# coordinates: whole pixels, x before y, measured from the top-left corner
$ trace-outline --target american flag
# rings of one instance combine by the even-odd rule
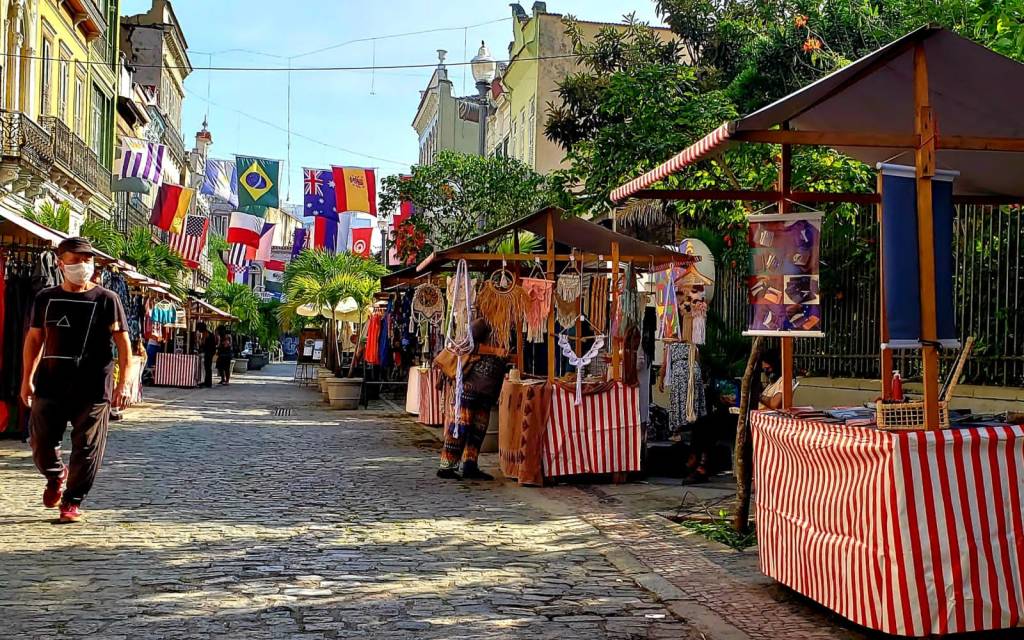
[[[233,243],[227,253],[225,261],[227,269],[227,278],[229,282],[244,282],[249,267],[255,257],[256,250],[246,245]]]
[[[119,177],[123,179],[132,177],[144,179],[154,184],[160,184],[162,176],[164,159],[166,155],[166,146],[161,144],[133,138],[125,137],[122,142],[121,163]]]
[[[196,270],[199,265],[199,259],[205,247],[209,225],[209,219],[198,215],[188,215],[184,224],[182,234],[169,234],[168,246],[182,257],[188,267]]]

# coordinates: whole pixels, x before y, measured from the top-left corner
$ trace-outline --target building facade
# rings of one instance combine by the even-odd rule
[[[573,55],[573,45],[567,34],[562,14],[548,13],[546,2],[534,2],[529,15],[518,2],[511,5],[513,13],[513,39],[509,45],[509,62],[491,93],[492,105],[489,116],[486,147],[488,155],[505,155],[517,158],[541,173],[546,174],[566,166],[564,149],[544,136],[547,103],[558,104],[558,85],[567,75],[583,70]],[[624,29],[626,25],[576,20],[584,41],[592,41],[602,28],[610,26]],[[674,37],[669,29],[655,28],[656,32],[667,41]]]
[[[420,101],[412,125],[419,138],[419,165],[430,165],[441,150],[449,150],[469,154],[479,153],[479,118],[476,96],[455,97],[453,85],[444,62],[447,51],[438,50],[439,63],[433,73],[426,89],[420,92]]]
[[[109,218],[112,209],[111,172],[114,150],[114,108],[118,87],[118,0],[3,0],[0,4],[0,46],[6,55],[2,58],[0,108],[0,183],[4,188],[0,208],[16,214],[47,201],[57,204],[67,202],[71,211],[70,231],[75,233],[83,221],[90,216]]]

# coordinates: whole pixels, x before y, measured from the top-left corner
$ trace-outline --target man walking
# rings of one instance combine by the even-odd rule
[[[81,504],[92,486],[103,456],[111,406],[119,408],[126,404],[128,392],[124,383],[133,377],[126,317],[119,298],[116,294],[92,282],[95,252],[87,238],[74,237],[63,240],[57,248],[57,258],[65,279],[62,285],[42,290],[37,294],[32,309],[30,327],[25,340],[21,399],[31,410],[29,425],[34,463],[47,480],[42,502],[49,508],[60,506],[60,522],[76,522],[82,517]],[[68,466],[62,462],[61,444],[68,422],[72,425],[72,449]],[[117,349],[120,374],[116,389],[112,389],[113,356],[111,338]]]
[[[212,388],[212,373],[213,363],[217,348],[217,340],[209,330],[205,323],[200,322],[197,326],[198,332],[197,341],[200,353],[203,355],[204,373],[204,380],[202,386],[206,388]]]

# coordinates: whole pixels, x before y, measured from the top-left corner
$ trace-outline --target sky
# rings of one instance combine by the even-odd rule
[[[213,137],[212,156],[230,158],[233,153],[284,160],[283,190],[289,202],[302,203],[302,167],[327,168],[332,164],[378,168],[379,177],[406,172],[418,157],[418,139],[411,124],[419,101],[419,91],[427,85],[437,60],[436,49],[446,49],[448,64],[471,60],[483,39],[496,59],[504,60],[512,33],[511,8],[506,0],[287,0],[177,0],[172,3],[188,45],[191,64],[195,69],[187,79],[181,130],[190,149],[205,116]],[[595,21],[616,22],[633,10],[639,19],[659,25],[652,0],[550,0],[546,10]],[[298,71],[286,72],[290,62],[291,67],[427,65],[421,68],[344,71]],[[459,96],[476,92],[468,67],[448,67]],[[151,0],[121,0],[122,16],[147,11]],[[272,67],[281,71],[205,70],[209,67]],[[520,2],[528,13],[533,2]],[[426,31],[417,35],[389,36]]]

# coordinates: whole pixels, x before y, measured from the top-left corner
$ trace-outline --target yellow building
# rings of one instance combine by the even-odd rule
[[[505,155],[517,158],[534,168],[539,173],[546,174],[565,166],[563,149],[543,135],[548,102],[558,104],[558,84],[570,73],[581,71],[581,67],[572,55],[573,49],[560,13],[547,13],[546,2],[534,2],[531,14],[527,14],[520,4],[513,3],[513,39],[509,46],[509,63],[492,95],[493,109],[488,119],[486,148],[489,155]],[[576,20],[585,41],[592,41],[601,29],[608,26],[626,28],[622,25]],[[669,29],[655,28],[656,32],[667,41],[674,36]]]
[[[68,202],[72,211],[71,229],[73,233],[88,214],[109,217],[112,206],[110,187],[114,137],[114,106],[117,94],[118,0],[3,0],[0,4],[0,47],[4,50],[0,123],[3,144],[0,150],[0,182],[7,190],[0,198],[0,208],[18,214],[27,206],[34,207],[43,201]]]

